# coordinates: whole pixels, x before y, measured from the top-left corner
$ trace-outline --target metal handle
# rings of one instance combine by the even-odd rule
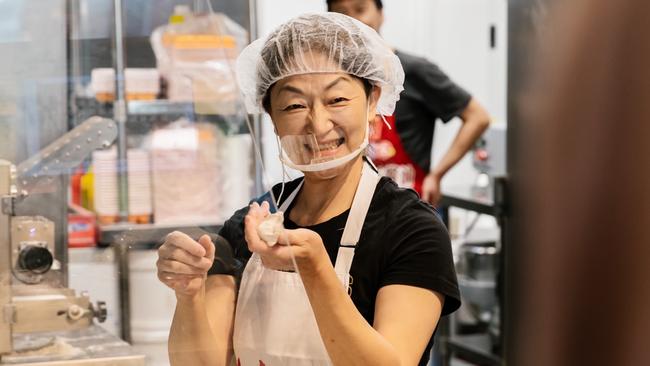
[[[16,184],[20,193],[25,194],[38,191],[48,186],[53,177],[67,172],[76,167],[94,150],[110,146],[117,136],[117,126],[112,120],[95,116],[90,118],[43,149],[39,152],[17,166]]]

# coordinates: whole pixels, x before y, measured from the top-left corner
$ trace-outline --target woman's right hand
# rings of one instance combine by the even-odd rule
[[[158,250],[157,273],[159,280],[175,291],[177,296],[195,297],[204,287],[208,271],[211,267],[215,256],[215,247],[207,234],[200,237],[198,242],[182,232],[174,231],[166,236],[165,240]]]

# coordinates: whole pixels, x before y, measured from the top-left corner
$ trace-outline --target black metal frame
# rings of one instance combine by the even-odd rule
[[[495,217],[501,229],[501,248],[500,252],[501,258],[498,271],[499,282],[503,283],[505,278],[510,277],[508,259],[507,255],[510,243],[508,236],[509,229],[508,224],[508,198],[507,179],[504,177],[494,178],[493,191],[488,197],[476,198],[471,195],[451,194],[443,194],[439,205],[445,225],[449,225],[449,207],[455,207],[490,215]],[[487,334],[471,335],[454,335],[452,316],[441,319],[441,324],[438,334],[438,348],[441,358],[439,362],[444,366],[450,365],[451,359],[455,356],[465,361],[479,365],[498,366],[505,364],[503,352],[495,351],[495,347]],[[500,336],[499,349],[506,350],[508,340],[505,316],[509,308],[507,298],[512,294],[507,290],[505,285],[497,286],[499,290],[498,294],[500,313]],[[471,187],[467,186],[464,191],[471,192]]]

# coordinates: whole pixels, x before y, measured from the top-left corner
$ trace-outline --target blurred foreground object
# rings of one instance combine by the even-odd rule
[[[538,77],[529,88],[532,92],[522,98],[528,111],[527,120],[521,122],[521,170],[525,173],[521,188],[525,193],[525,223],[521,254],[522,281],[518,323],[519,330],[516,365],[650,365],[650,287],[647,282],[650,277],[650,145],[647,140],[650,135],[650,41],[650,2],[643,0],[578,0],[570,2],[559,2],[549,17],[553,23],[547,25],[541,67],[534,73]]]

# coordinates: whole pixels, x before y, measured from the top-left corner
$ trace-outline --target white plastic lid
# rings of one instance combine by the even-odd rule
[[[175,5],[173,13],[175,15],[185,15],[192,14],[192,11],[188,5]]]
[[[96,68],[91,71],[91,89],[95,94],[100,93],[114,93],[115,89],[115,70],[112,68]]]
[[[153,68],[127,68],[124,73],[127,93],[149,93],[158,94],[160,87],[160,75],[157,69]]]

